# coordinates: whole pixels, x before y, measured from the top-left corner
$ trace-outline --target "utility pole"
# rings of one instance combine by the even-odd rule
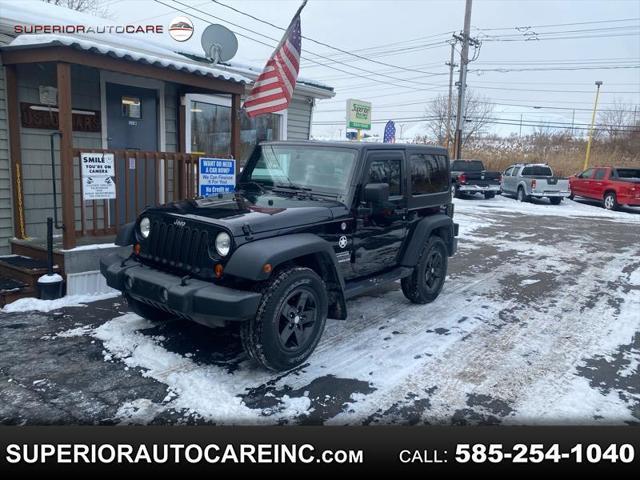
[[[572,115],[571,132],[571,136],[573,139],[574,133],[575,115],[575,109],[572,110]]]
[[[445,64],[449,66],[449,82],[448,103],[447,116],[446,131],[446,135],[445,146],[448,151],[451,135],[451,126],[452,104],[453,75],[455,66],[454,60],[455,48],[455,39],[451,43],[451,54],[450,61]]]
[[[597,89],[592,116],[591,124],[589,132],[589,135],[586,152],[584,166],[583,170],[586,170],[588,167],[590,155],[591,148],[595,121],[598,103],[600,88],[603,83],[602,81],[596,81],[595,84],[597,87]]]
[[[461,37],[462,45],[460,65],[459,87],[457,111],[456,122],[455,140],[454,145],[454,159],[461,159],[462,136],[464,124],[465,98],[467,67],[469,60],[470,28],[471,22],[472,0],[466,0],[464,24],[464,29]]]
[[[520,124],[519,133],[519,137],[522,137],[522,128],[523,118],[523,114],[521,114],[520,117]]]

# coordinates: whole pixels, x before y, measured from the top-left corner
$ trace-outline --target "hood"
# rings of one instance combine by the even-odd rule
[[[175,216],[188,220],[217,225],[227,229],[235,236],[245,235],[243,226],[248,225],[253,233],[258,233],[314,224],[334,219],[334,209],[346,211],[346,207],[341,203],[334,200],[283,195],[267,192],[262,193],[226,194],[222,196],[177,202],[160,207],[148,209],[147,213],[155,215],[160,214]]]

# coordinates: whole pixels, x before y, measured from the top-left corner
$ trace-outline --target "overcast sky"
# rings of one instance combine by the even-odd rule
[[[640,105],[640,0],[473,0],[472,35],[483,41],[478,59],[469,66],[468,87],[497,103],[494,116],[501,122],[515,125],[493,125],[494,131],[502,134],[518,132],[521,115],[524,120],[523,134],[532,132],[527,122],[571,123],[574,112],[576,125],[588,124],[595,94],[594,80],[602,80],[601,109],[617,100]],[[450,47],[446,42],[463,28],[464,0],[368,0],[310,0],[302,14],[302,35],[389,65],[359,59],[303,39],[303,57],[329,66],[321,66],[305,60],[300,75],[329,84],[337,91],[335,99],[319,101],[314,118],[313,134],[324,136],[344,135],[345,100],[352,97],[373,102],[373,120],[404,119],[395,122],[414,135],[425,127],[415,120],[422,115],[429,100],[447,92]],[[281,37],[282,31],[207,0],[159,0],[170,7],[151,0],[105,0],[114,20],[132,22],[148,21],[168,23],[177,14],[186,12],[196,26],[196,33],[188,44],[199,50],[199,32],[208,23],[220,23],[239,33],[272,45]],[[220,0],[237,9],[285,28],[301,2],[280,0]],[[272,52],[272,48],[240,36],[236,60],[261,66]],[[372,132],[380,133],[384,125],[378,123]]]

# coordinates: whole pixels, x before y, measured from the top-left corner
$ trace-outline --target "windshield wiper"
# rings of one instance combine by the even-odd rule
[[[262,193],[266,192],[266,188],[262,185],[259,183],[255,181],[246,181],[242,182],[239,182],[238,186],[249,185],[253,185],[257,187]]]
[[[293,183],[289,183],[291,184],[283,185],[276,185],[273,189],[273,191],[285,191],[304,192],[308,192],[312,191],[312,189],[307,187],[300,186]]]

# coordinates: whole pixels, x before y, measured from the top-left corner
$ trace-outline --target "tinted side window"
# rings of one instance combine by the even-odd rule
[[[602,169],[597,169],[595,173],[594,178],[596,180],[600,180],[604,179],[606,174],[606,170]]]
[[[588,169],[580,174],[579,177],[585,179],[586,179],[590,178],[593,172],[593,169]]]
[[[442,155],[418,154],[411,154],[409,161],[409,165],[411,177],[412,195],[416,195],[442,192],[448,190],[449,177],[447,167],[446,157]]]
[[[401,184],[401,159],[394,159],[392,160],[376,160],[370,163],[368,179],[368,183],[389,183],[389,196],[402,195]]]
[[[515,167],[510,167],[504,171],[503,176],[511,176],[512,172],[514,168]]]

